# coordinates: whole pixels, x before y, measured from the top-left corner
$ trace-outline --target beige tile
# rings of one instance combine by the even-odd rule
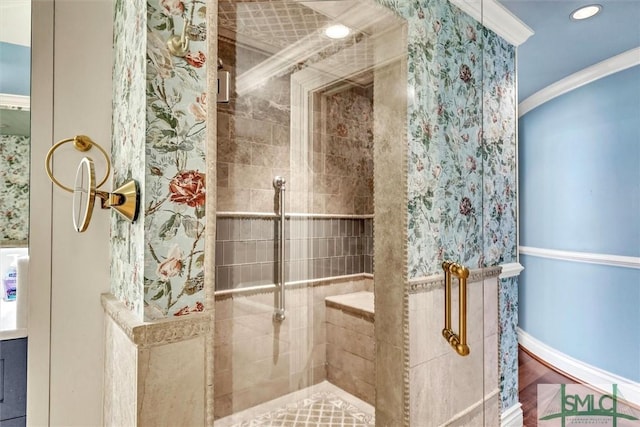
[[[233,317],[233,305],[234,303],[233,298],[224,298],[222,299],[216,299],[214,304],[215,308],[215,321],[223,319],[227,319]]]
[[[328,323],[326,327],[326,331],[327,343],[336,345],[340,349],[342,342],[341,338],[345,335],[345,329],[332,323]]]
[[[216,167],[216,184],[218,188],[224,188],[228,187],[229,167],[227,163],[217,162]]]
[[[273,181],[272,171],[270,167],[257,166],[242,164],[230,164],[229,169],[229,187],[233,188],[248,189],[256,189],[271,190],[273,187],[272,179]]]
[[[342,328],[338,343],[339,341],[341,348],[350,353],[354,354],[370,361],[375,360],[375,342],[373,337],[362,334],[346,328]]]
[[[342,324],[344,327],[366,336],[374,337],[375,329],[374,322],[352,314],[348,313],[343,313],[342,320]]]
[[[234,393],[233,408],[235,412],[263,403],[290,392],[290,383],[289,376],[278,378],[268,382],[246,389]]]
[[[485,325],[485,311],[484,290],[483,281],[468,284],[467,288],[468,296],[468,314],[467,327],[468,341],[476,343],[481,342],[485,334],[485,329],[488,325]],[[455,300],[456,308],[458,303],[458,299],[456,296]],[[457,308],[454,313],[458,312]]]
[[[105,426],[111,426],[116,427],[126,425],[135,425],[137,417],[136,410],[136,380],[137,350],[135,346],[113,320],[107,315],[105,322],[105,369],[104,402],[103,413]]]
[[[276,165],[280,168],[288,168],[289,164],[289,149],[285,146],[279,146],[260,144],[251,144],[250,150],[251,152],[251,164],[257,166],[264,166],[273,167]]]
[[[233,394],[228,394],[223,396],[214,398],[214,415],[216,419],[224,417],[229,415],[233,413]]]
[[[288,353],[280,354],[275,357],[267,357],[238,367],[234,366],[233,371],[233,392],[260,386],[262,387],[282,377],[288,376],[290,372],[290,356]]]
[[[484,427],[491,427],[496,426],[500,424],[500,404],[499,393],[492,398],[484,405],[485,410],[484,419]]]
[[[232,212],[235,211],[245,211],[249,209],[250,203],[250,192],[248,189],[236,188],[217,188],[217,207],[218,211]],[[229,181],[230,187],[232,185]]]
[[[233,341],[233,356],[234,366],[241,364],[249,364],[268,356],[275,358],[290,352],[290,345],[285,341],[277,339],[274,335],[262,335],[264,336],[242,339]]]
[[[333,367],[329,367],[327,370],[327,379],[333,384],[361,399],[368,403],[373,405],[375,402],[375,387],[371,384],[366,382],[362,379],[353,375],[349,370],[343,370]]]
[[[494,334],[486,337],[484,341],[484,392],[487,394],[499,387],[499,369],[498,360],[499,356],[498,349],[498,335]]]
[[[342,311],[336,308],[327,307],[326,310],[326,322],[329,324],[335,325],[339,326],[343,324],[342,319],[343,315]]]
[[[224,370],[216,369],[214,375],[215,382],[214,387],[214,398],[218,398],[229,394],[233,392],[233,374],[231,370]]]
[[[215,372],[230,370],[232,367],[232,346],[229,344],[222,344],[220,345],[215,345],[214,350],[214,366]]]
[[[217,143],[217,162],[220,162],[228,164],[237,164],[250,165],[252,160],[251,153],[251,144],[247,141],[239,139],[234,139],[218,138]]]
[[[272,124],[271,132],[271,144],[276,145],[285,146],[289,146],[290,138],[290,134],[289,127],[276,124]]]
[[[231,118],[230,125],[230,132],[233,137],[263,144],[270,144],[272,141],[272,127],[271,123],[265,121],[257,120],[239,116],[236,115]]]
[[[205,387],[205,343],[204,336],[196,339],[192,339],[140,350],[138,364],[138,425],[205,425],[205,404],[203,391]],[[180,393],[167,393],[167,390],[180,390]],[[183,409],[175,412],[176,406]]]
[[[451,418],[454,412],[452,405],[456,398],[452,385],[451,356],[445,355],[410,369],[410,425],[423,425],[425,420],[429,420],[429,425],[441,425]]]
[[[216,133],[218,138],[230,138],[230,120],[231,118],[229,114],[221,113],[223,112],[218,112],[217,117]]]
[[[381,289],[375,288],[376,315],[376,341],[381,340],[392,344],[396,347],[401,347],[403,338],[403,293],[404,283],[395,283],[395,287],[389,287]]]
[[[260,190],[250,189],[250,211],[255,212],[277,212],[279,208],[277,199],[273,190]]]
[[[484,394],[484,355],[481,347],[472,347],[469,356],[462,357],[453,352],[448,356],[443,357],[451,357],[451,365],[452,381],[450,382],[451,390],[455,390],[455,397],[452,416],[457,413],[466,409],[483,398]]]
[[[402,349],[384,342],[376,341],[376,362],[375,367],[376,377],[376,408],[382,408],[383,419],[398,420],[403,420],[404,396],[403,392],[404,380],[402,362],[404,359]],[[379,412],[376,409],[376,418]]]
[[[485,331],[484,329],[485,336],[493,335],[498,333],[498,322],[499,324],[498,315],[498,281],[497,277],[492,279],[488,279],[484,281],[484,319]]]

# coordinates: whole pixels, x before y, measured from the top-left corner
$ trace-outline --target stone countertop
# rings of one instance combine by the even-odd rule
[[[0,340],[5,340],[27,337],[27,329],[25,328],[16,329],[16,301],[6,301],[0,297]]]

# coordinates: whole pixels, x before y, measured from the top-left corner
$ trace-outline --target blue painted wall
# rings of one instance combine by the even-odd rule
[[[520,163],[520,245],[540,248],[640,257],[640,65],[594,82],[548,102],[528,113],[520,119],[519,159]],[[640,381],[640,270],[577,263],[522,255],[521,262],[526,268],[521,276],[519,295],[519,326],[534,337],[560,351],[587,363],[636,381]]]
[[[0,93],[30,96],[30,47],[2,42],[0,42]]]

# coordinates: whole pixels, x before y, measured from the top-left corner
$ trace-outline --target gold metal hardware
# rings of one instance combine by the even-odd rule
[[[62,184],[53,175],[51,165],[51,161],[54,153],[59,147],[69,142],[73,142],[74,148],[81,152],[86,152],[95,146],[103,155],[106,161],[106,172],[104,177],[96,186],[96,188],[100,188],[107,180],[111,171],[111,163],[108,154],[103,147],[91,140],[91,138],[85,135],[76,135],[75,137],[62,140],[53,145],[49,150],[46,156],[45,163],[46,173],[51,181],[58,186],[68,192],[73,192],[73,189]]]
[[[73,205],[73,219],[74,227],[77,232],[83,232],[88,228],[92,215],[96,197],[101,198],[101,209],[107,209],[112,208],[129,221],[133,222],[137,219],[139,208],[140,195],[138,186],[136,181],[130,180],[126,182],[112,193],[96,190],[95,183],[95,171],[93,160],[85,156],[80,162],[76,176]]]
[[[108,195],[108,198],[103,197],[98,194],[102,200],[101,206],[103,209],[112,208],[122,216],[131,222],[135,222],[137,220],[139,209],[138,210],[140,196],[139,189],[136,181],[132,180],[129,180],[113,191],[113,193],[98,192]]]
[[[182,32],[180,35],[173,35],[168,39],[167,44],[168,49],[171,54],[178,57],[182,57],[186,56],[189,51],[189,39],[187,36],[187,30],[191,23],[190,20],[185,20]]]
[[[469,272],[468,268],[456,263],[449,261],[445,261],[441,264],[445,274],[445,326],[442,332],[443,336],[456,351],[460,356],[466,356],[470,353],[470,349],[467,343],[467,280],[469,276]],[[452,330],[451,323],[451,275],[457,276],[459,283],[459,335]]]

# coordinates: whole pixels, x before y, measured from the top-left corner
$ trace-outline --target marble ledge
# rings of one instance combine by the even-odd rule
[[[141,348],[148,348],[183,341],[201,336],[208,335],[211,329],[211,316],[209,312],[197,313],[147,322],[139,320],[129,309],[110,293],[101,294],[101,302],[106,314],[116,323],[133,343]]]
[[[410,279],[407,285],[409,294],[413,294],[423,292],[427,292],[444,287],[444,273],[440,273],[418,278]],[[495,266],[490,267],[471,269],[467,283],[472,283],[481,281],[487,279],[498,278],[502,271],[502,266]]]
[[[375,311],[374,306],[374,292],[362,291],[353,293],[330,296],[325,298],[326,306],[344,311],[363,318],[369,321],[374,322]]]

